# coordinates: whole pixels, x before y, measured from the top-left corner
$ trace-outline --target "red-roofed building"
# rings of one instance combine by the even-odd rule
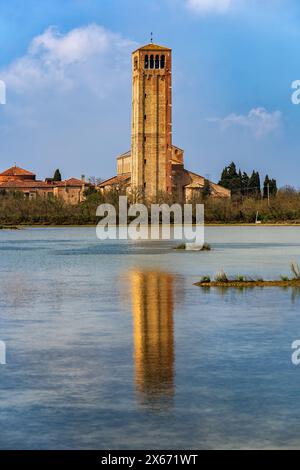
[[[19,180],[19,179],[24,180],[34,180],[36,179],[36,175],[26,170],[16,166],[13,166],[0,174],[0,182]]]
[[[86,183],[84,177],[81,179],[72,178],[62,181],[54,181],[48,177],[45,181],[37,180],[35,174],[31,172],[16,166],[14,166],[0,173],[0,192],[22,192],[26,198],[34,198],[38,196],[49,197],[61,197],[66,203],[77,204],[84,200],[84,191],[90,187],[91,183]]]

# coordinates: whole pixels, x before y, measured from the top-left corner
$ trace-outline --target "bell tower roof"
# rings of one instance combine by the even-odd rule
[[[139,51],[171,51],[171,49],[167,47],[159,45],[152,43],[150,43],[146,45],[141,47],[134,51],[134,53],[138,52]]]

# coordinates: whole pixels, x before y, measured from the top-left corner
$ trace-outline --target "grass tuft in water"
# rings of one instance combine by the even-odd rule
[[[229,280],[225,272],[223,270],[221,271],[215,275],[215,281],[217,282],[221,282],[225,283],[229,281]]]
[[[293,262],[291,264],[291,270],[295,277],[295,279],[300,280],[300,269],[297,263]]]
[[[203,276],[200,281],[197,285],[202,285],[206,284],[214,286],[232,286],[230,287],[244,286],[248,287],[257,286],[261,287],[266,286],[278,286],[280,287],[299,286],[300,282],[300,269],[298,264],[292,261],[291,266],[291,270],[294,277],[290,278],[285,275],[281,275],[278,280],[264,280],[263,277],[252,277],[244,275],[237,275],[232,277],[228,277],[226,273],[222,270],[216,274],[213,281],[209,276]]]

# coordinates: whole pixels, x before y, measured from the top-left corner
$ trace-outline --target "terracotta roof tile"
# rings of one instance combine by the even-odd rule
[[[64,183],[68,186],[82,186],[83,184],[82,180],[75,178],[70,178],[62,182]],[[84,184],[86,184],[85,182]]]
[[[171,51],[171,49],[170,48],[155,44],[151,43],[137,49],[134,53],[140,50],[151,51]]]
[[[129,184],[131,179],[131,173],[127,173],[125,174],[113,177],[101,183],[101,184],[97,187],[102,188],[106,186],[112,186],[122,184]]]
[[[1,173],[0,172],[0,176],[35,176],[35,174],[19,167],[15,166],[14,166],[10,168]]]
[[[51,186],[45,182],[41,181],[31,180],[23,180],[19,179],[21,180],[14,180],[10,181],[0,182],[0,189],[14,189],[19,190],[17,189],[36,188],[51,188]]]

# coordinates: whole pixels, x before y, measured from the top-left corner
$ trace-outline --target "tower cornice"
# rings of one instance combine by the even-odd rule
[[[173,50],[167,47],[151,43],[148,44],[137,49],[132,53],[134,54],[139,51],[169,51]]]

